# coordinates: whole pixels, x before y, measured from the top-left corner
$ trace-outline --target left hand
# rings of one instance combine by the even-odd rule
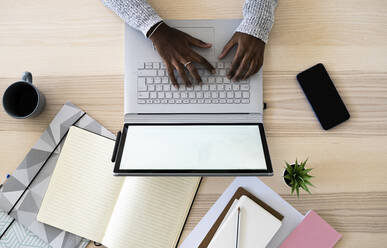
[[[239,32],[235,32],[231,39],[229,41],[224,47],[222,52],[219,56],[219,59],[223,59],[234,46],[237,45],[237,50],[232,62],[231,68],[227,74],[227,77],[235,81],[245,80],[252,75],[258,72],[261,67],[263,63],[265,43],[261,40],[253,36],[243,33]]]

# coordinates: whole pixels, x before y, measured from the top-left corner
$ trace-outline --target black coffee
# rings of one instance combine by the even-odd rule
[[[24,117],[32,113],[36,107],[38,102],[38,96],[33,86],[28,83],[16,83],[18,84],[11,85],[7,91],[4,95],[4,106],[8,111],[11,114],[18,117]]]

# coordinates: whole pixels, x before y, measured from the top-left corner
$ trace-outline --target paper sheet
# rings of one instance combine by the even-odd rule
[[[105,151],[112,151],[114,146],[114,141],[76,127],[71,127],[46,193],[37,217],[38,221],[45,223],[95,241],[101,242],[112,213],[117,198],[120,192],[124,179],[115,177],[112,174],[113,165],[110,160],[110,152]]]
[[[121,248],[133,247],[140,248],[148,248],[175,247],[190,207],[200,179],[197,177],[127,177],[124,183],[116,204],[102,243],[108,247]]]

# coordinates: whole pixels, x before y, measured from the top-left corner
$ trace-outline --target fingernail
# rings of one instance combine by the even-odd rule
[[[213,68],[211,71],[212,74],[215,74],[216,72],[215,68],[214,70]]]
[[[173,86],[176,88],[179,89],[179,85],[177,84]]]

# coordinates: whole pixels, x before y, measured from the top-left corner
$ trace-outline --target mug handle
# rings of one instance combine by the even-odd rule
[[[24,72],[23,76],[22,77],[22,81],[25,81],[31,84],[32,84],[32,74],[29,72]]]

